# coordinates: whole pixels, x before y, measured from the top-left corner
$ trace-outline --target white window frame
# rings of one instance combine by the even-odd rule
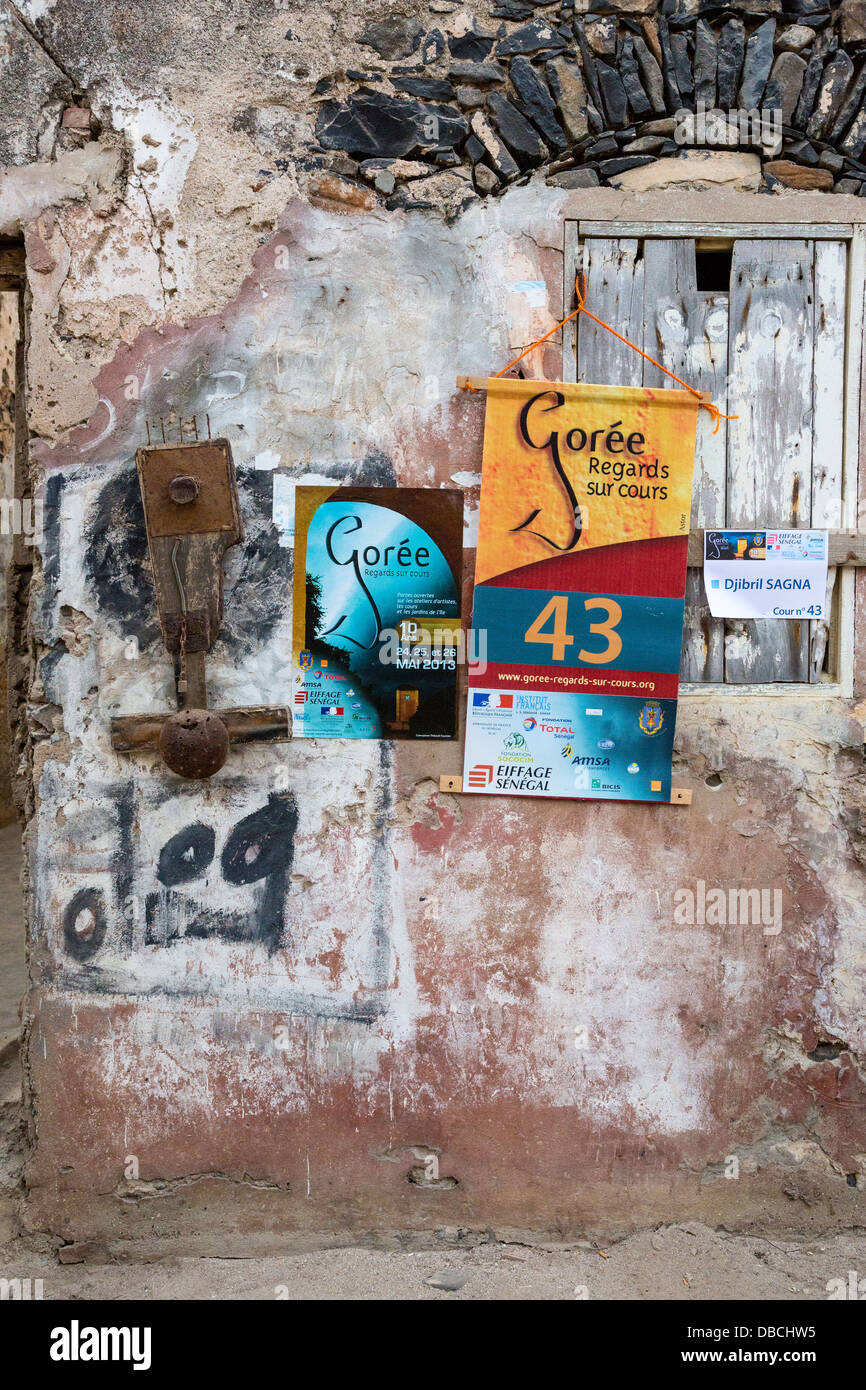
[[[843,487],[841,529],[857,528],[861,377],[863,364],[864,294],[866,287],[866,227],[855,223],[712,223],[705,221],[621,220],[566,219],[564,240],[563,317],[574,309],[574,274],[581,239],[590,236],[673,239],[684,238],[839,240],[849,243],[847,285],[843,429]],[[836,672],[835,679],[812,683],[789,682],[745,684],[680,682],[680,698],[736,699],[775,696],[795,696],[799,699],[853,698],[855,615],[855,569],[840,566],[836,576],[835,610],[829,636],[831,668]],[[562,330],[563,373],[575,359],[577,320],[573,319]],[[761,524],[772,525],[773,518],[765,518]]]

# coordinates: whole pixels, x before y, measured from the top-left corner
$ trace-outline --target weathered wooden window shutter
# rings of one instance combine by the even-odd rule
[[[708,415],[700,413],[691,527],[736,526],[839,527],[842,523],[848,245],[845,239],[735,236],[722,240],[692,237],[580,235],[588,307],[673,371],[740,417],[735,427],[722,424],[714,436]],[[681,677],[686,681],[744,683],[825,681],[828,624],[778,621],[745,622],[713,620],[705,606],[701,572],[693,569],[689,574]],[[660,386],[673,384],[659,370],[583,316],[567,340],[577,380]],[[707,246],[713,252],[715,288],[701,288],[698,273]],[[571,265],[577,248],[573,237],[565,249]]]

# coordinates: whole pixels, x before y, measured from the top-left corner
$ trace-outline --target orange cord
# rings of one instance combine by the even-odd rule
[[[717,405],[703,400],[699,391],[683,381],[672,372],[610,326],[585,308],[585,282],[581,285],[582,276],[579,272],[575,281],[575,290],[579,306],[547,333],[534,342],[495,375],[494,379],[502,377],[514,366],[531,352],[561,329],[566,323],[575,318],[582,312],[675,381],[682,387],[698,398],[700,406],[709,412],[714,421],[713,434],[718,431],[721,419],[739,419],[737,415],[727,415],[722,413]],[[461,389],[478,390],[467,382]]]

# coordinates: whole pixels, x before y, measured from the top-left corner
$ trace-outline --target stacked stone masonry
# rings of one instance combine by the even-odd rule
[[[738,140],[756,174],[748,185],[770,192],[788,187],[862,195],[866,174],[866,2],[855,0],[830,7],[824,0],[751,0],[732,6],[705,0],[636,0],[533,4],[525,0],[493,0],[483,18],[441,1],[430,6],[430,24],[398,17],[367,23],[359,40],[371,55],[367,69],[347,71],[348,90],[331,75],[318,82],[317,141],[307,165],[373,187],[391,209],[442,206],[453,216],[475,197],[495,196],[540,170],[551,183],[571,188],[604,185],[633,187],[719,179],[718,170],[748,168],[719,162],[718,121],[708,138],[700,125],[687,144],[676,138],[685,111],[758,112],[782,134],[775,147]],[[635,177],[629,172],[660,161],[686,160],[686,167],[665,166],[666,175]]]

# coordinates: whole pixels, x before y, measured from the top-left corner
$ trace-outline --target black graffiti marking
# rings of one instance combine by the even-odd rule
[[[281,871],[286,875],[290,870],[293,857],[293,841],[297,826],[298,814],[293,798],[272,795],[265,806],[239,821],[231,833],[223,849],[221,860],[223,874],[227,882],[240,885],[252,883]]]
[[[145,896],[145,944],[167,947],[185,938],[203,939],[214,938],[234,943],[263,944],[271,955],[284,943],[287,885],[293,860],[298,814],[292,794],[272,795],[264,806],[239,821],[229,834],[221,858],[223,881],[238,887],[260,882],[263,886],[250,910],[199,904],[186,895],[171,890],[200,876],[214,859],[215,831],[211,828],[195,822],[168,839],[160,854],[157,877],[163,888]]]
[[[178,832],[167,841],[160,852],[157,870],[157,880],[168,888],[191,881],[202,876],[214,858],[215,846],[215,832],[213,828],[199,823],[193,823]]]
[[[107,928],[104,895],[101,889],[90,887],[78,891],[68,903],[63,913],[62,930],[67,952],[77,961],[85,961],[95,955],[103,943]]]
[[[133,467],[107,481],[85,521],[85,570],[102,621],[108,623],[125,638],[135,637],[141,650],[161,640],[138,479]],[[237,475],[240,504],[246,532],[244,543],[227,551],[225,566],[225,607],[220,639],[234,656],[258,652],[285,616],[285,596],[290,590],[292,551],[280,544],[280,534],[273,521],[273,474],[268,471],[239,465]],[[362,459],[329,464],[329,472],[337,479],[356,485],[395,485],[394,464],[379,452]]]
[[[94,592],[100,616],[109,621],[127,638],[134,637],[143,650],[160,636],[156,607],[156,597],[149,563],[143,511],[136,469],[132,467],[109,480],[101,490],[94,508],[85,520],[85,572]]]

